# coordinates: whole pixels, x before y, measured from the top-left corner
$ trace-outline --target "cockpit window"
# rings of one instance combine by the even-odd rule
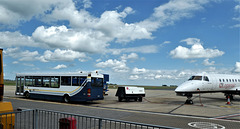
[[[204,81],[209,81],[208,77],[206,76],[204,76]]]
[[[202,76],[194,76],[190,77],[189,81],[190,80],[202,80]]]

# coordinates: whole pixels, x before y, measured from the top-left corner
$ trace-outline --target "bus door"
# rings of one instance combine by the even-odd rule
[[[93,77],[91,79],[91,97],[98,98],[103,98],[103,78],[99,78]]]
[[[24,77],[17,77],[16,80],[16,93],[21,94],[22,93],[23,95],[24,91]]]

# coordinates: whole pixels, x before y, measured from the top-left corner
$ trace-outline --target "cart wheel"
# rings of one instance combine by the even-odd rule
[[[122,102],[122,97],[118,97],[118,101],[121,102]]]
[[[139,97],[139,102],[142,102],[142,97]]]

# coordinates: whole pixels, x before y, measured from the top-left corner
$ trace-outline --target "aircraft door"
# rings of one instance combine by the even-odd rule
[[[204,76],[203,79],[203,83],[204,91],[211,91],[213,86],[212,87],[212,82],[213,81],[209,80],[208,76]]]

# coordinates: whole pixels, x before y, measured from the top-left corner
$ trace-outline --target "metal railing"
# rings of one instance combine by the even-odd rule
[[[4,125],[3,126],[2,128],[1,127],[0,125],[0,129],[68,129],[120,129],[177,129],[170,127],[162,126],[146,124],[133,122],[119,120],[104,118],[97,117],[84,115],[67,113],[63,112],[54,111],[46,110],[37,109],[33,110],[26,110],[14,112],[5,113],[1,113],[0,116],[0,124]],[[1,118],[7,117],[8,114],[8,117],[13,116],[11,117],[15,116],[15,124],[13,119],[7,119],[9,121],[1,121]],[[5,125],[10,125],[8,124],[15,125],[11,127]]]

